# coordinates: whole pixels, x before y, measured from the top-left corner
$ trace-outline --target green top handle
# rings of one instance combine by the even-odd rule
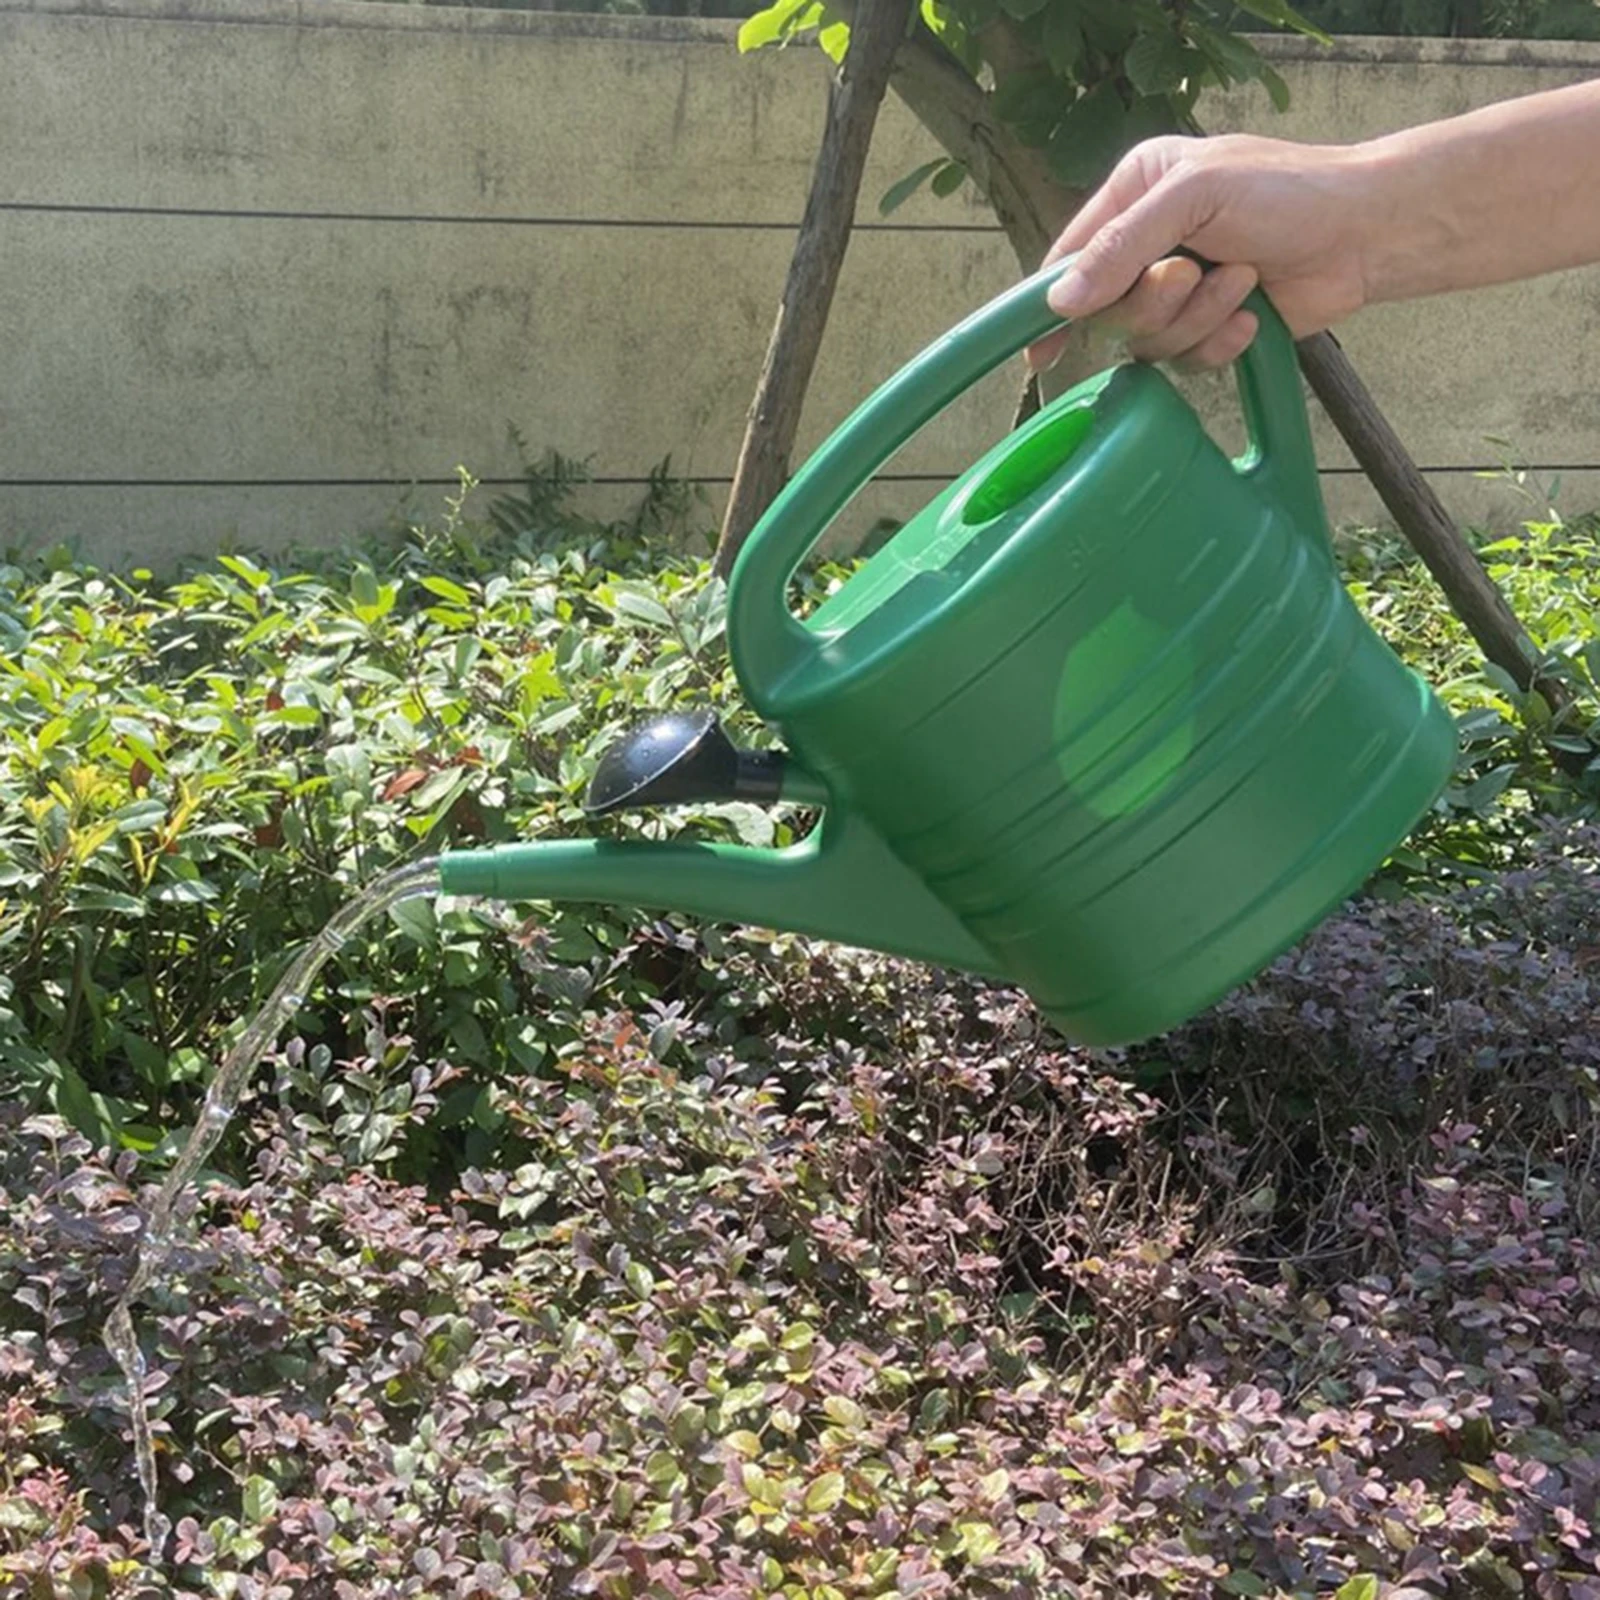
[[[1077,258],[1069,256],[1022,280],[934,342],[863,402],[787,483],[752,532],[735,565],[730,584],[728,627],[732,656],[746,694],[759,703],[761,690],[779,684],[817,645],[816,637],[791,613],[786,596],[793,573],[846,505],[900,447],[965,391],[1007,359],[1066,322],[1046,303],[1049,289]],[[1266,492],[1282,494],[1299,513],[1315,512],[1311,526],[1325,532],[1314,454],[1291,336],[1266,296],[1257,289],[1244,303],[1258,318],[1258,333],[1235,366],[1250,448],[1237,464],[1241,473],[1266,479]]]

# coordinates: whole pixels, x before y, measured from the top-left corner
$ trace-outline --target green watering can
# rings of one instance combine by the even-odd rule
[[[1261,327],[1236,370],[1251,446],[1230,461],[1171,383],[1151,365],[1123,364],[1081,383],[1006,437],[910,521],[808,619],[795,617],[787,599],[793,572],[851,498],[901,445],[983,375],[1059,324],[1045,298],[1061,262],[1005,293],[931,346],[866,401],[793,478],[750,537],[730,579],[728,627],[733,666],[751,705],[784,736],[788,753],[735,750],[709,713],[657,719],[605,753],[587,797],[591,812],[735,797],[822,806],[822,821],[800,845],[768,850],[722,844],[570,840],[505,845],[444,856],[443,892],[503,899],[604,901],[792,931],[993,977],[1023,987],[1066,1038],[1096,1046],[1129,1043],[1179,1025],[1254,975],[1354,892],[1428,810],[1452,770],[1457,740],[1450,715],[1361,619],[1335,571],[1292,339],[1261,294],[1249,302]]]

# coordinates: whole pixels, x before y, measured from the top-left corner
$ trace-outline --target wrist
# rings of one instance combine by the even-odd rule
[[[1459,229],[1452,224],[1445,185],[1416,129],[1352,146],[1348,166],[1348,202],[1355,256],[1366,305],[1425,296],[1443,287],[1440,268],[1453,259],[1460,243]]]

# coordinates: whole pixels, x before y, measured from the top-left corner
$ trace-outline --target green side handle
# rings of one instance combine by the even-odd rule
[[[1068,256],[1024,279],[934,342],[870,396],[802,466],[765,512],[737,559],[730,581],[728,627],[731,654],[741,686],[756,707],[817,646],[814,637],[792,613],[786,595],[795,570],[847,504],[896,451],[984,375],[1066,322],[1048,306],[1048,291],[1077,258]],[[1258,333],[1235,367],[1250,447],[1237,464],[1241,473],[1261,480],[1264,494],[1281,496],[1301,525],[1326,533],[1315,458],[1292,338],[1266,296],[1257,289],[1244,304],[1258,317]]]

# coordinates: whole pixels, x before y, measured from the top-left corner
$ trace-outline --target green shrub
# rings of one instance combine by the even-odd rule
[[[1514,864],[1519,843],[1537,817],[1593,818],[1600,794],[1600,524],[1587,516],[1569,524],[1550,511],[1512,535],[1480,543],[1479,555],[1539,650],[1542,676],[1560,685],[1570,702],[1557,717],[1541,693],[1521,691],[1505,671],[1485,661],[1464,625],[1450,611],[1429,573],[1395,534],[1354,533],[1340,540],[1349,588],[1380,632],[1435,688],[1458,718],[1462,740],[1457,775],[1432,816],[1401,854],[1403,864],[1426,875],[1446,866],[1502,868]]]
[[[1600,982],[1569,948],[1523,953],[1595,891],[1597,840],[1537,863],[1560,904],[1370,908],[1335,923],[1212,1020],[1169,1041],[1186,1084],[1156,1097],[1037,1031],[1022,997],[881,958],[747,939],[690,952],[706,974],[700,999],[628,1012],[597,998],[575,1007],[573,1039],[535,1071],[506,1064],[502,1105],[523,1136],[515,1163],[471,1170],[433,1197],[359,1142],[380,1097],[402,1129],[435,1122],[458,1068],[411,1046],[412,1010],[374,1007],[359,1051],[289,1045],[249,1109],[251,1171],[210,1185],[196,1237],[141,1319],[166,1510],[177,1522],[168,1565],[153,1571],[135,1534],[135,1488],[97,1327],[138,1223],[129,1155],[113,1164],[53,1118],[0,1117],[0,1592],[365,1597],[434,1594],[811,1600],[900,1595],[1166,1600],[1201,1594],[1368,1599],[1382,1579],[1449,1595],[1596,1600],[1600,1298],[1587,1179],[1600,1148],[1593,1032]],[[1324,1077],[1340,1089],[1312,1112],[1283,1105],[1287,1090]],[[647,928],[625,960],[652,961],[668,933]],[[555,988],[583,971],[527,950]],[[1497,1073],[1479,1060],[1483,1039],[1515,1042]],[[1232,1097],[1249,1096],[1255,1127],[1229,1115]]]
[[[221,1040],[264,994],[291,953],[362,883],[398,861],[447,846],[587,827],[576,801],[598,751],[626,718],[684,703],[713,703],[740,725],[722,645],[722,587],[701,562],[644,552],[638,519],[611,529],[560,520],[561,479],[543,478],[495,509],[499,528],[421,533],[398,550],[312,562],[286,573],[235,555],[167,584],[68,566],[42,574],[0,568],[0,897],[0,1087],[40,1096],[96,1136],[146,1149],[187,1118]],[[464,913],[437,920],[427,905],[402,908],[399,934],[380,928],[341,959],[308,1031],[342,1049],[342,1014],[381,993],[430,992],[421,1045],[450,1044],[471,1059],[534,1060],[548,1043],[535,992],[486,949],[484,928]],[[557,913],[545,931],[561,954],[600,957],[629,916]],[[746,805],[703,808],[688,824],[766,844],[787,836],[785,818]],[[610,826],[660,831],[660,821],[627,819]]]

